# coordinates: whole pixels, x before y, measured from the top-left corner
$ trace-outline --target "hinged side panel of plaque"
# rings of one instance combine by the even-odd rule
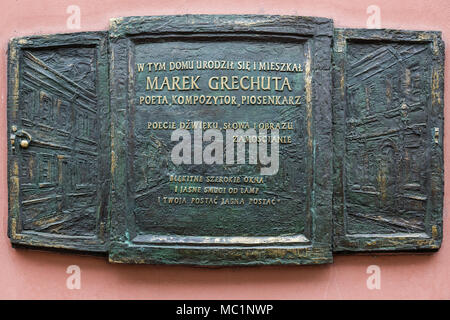
[[[103,252],[107,250],[108,238],[107,218],[110,181],[110,164],[109,111],[107,34],[103,32],[81,33],[26,37],[11,40],[9,47],[8,84],[8,174],[9,196],[9,224],[8,233],[12,243],[17,245]]]
[[[440,32],[419,32],[390,30],[336,29],[334,39],[333,74],[334,100],[334,251],[402,251],[435,250],[439,248],[442,240],[443,161],[443,115],[444,47]]]
[[[185,15],[181,16],[120,18],[112,20],[110,33],[111,57],[112,159],[112,217],[110,262],[209,265],[308,264],[331,263],[331,173],[331,56],[332,20],[322,18],[275,16],[231,16]],[[264,159],[262,152],[268,151],[272,160]],[[265,150],[259,142],[268,140]],[[245,145],[245,150],[238,149],[240,144]]]

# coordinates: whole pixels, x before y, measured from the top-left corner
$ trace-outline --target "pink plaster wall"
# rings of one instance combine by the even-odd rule
[[[381,27],[423,30],[441,30],[447,46],[446,54],[450,59],[450,1],[446,0],[303,0],[268,0],[264,1],[248,0],[221,1],[205,0],[198,1],[176,0],[164,1],[126,0],[2,0],[0,4],[0,92],[1,96],[0,129],[0,205],[0,298],[7,299],[25,298],[29,299],[48,298],[63,299],[96,298],[125,299],[327,299],[435,298],[450,298],[450,238],[448,234],[450,219],[447,212],[450,204],[450,183],[445,184],[444,215],[444,241],[440,252],[430,255],[352,256],[336,256],[333,265],[290,267],[262,267],[211,269],[171,266],[115,265],[102,258],[25,250],[12,249],[7,234],[7,209],[6,64],[7,39],[17,36],[48,33],[99,30],[107,30],[110,17],[137,15],[166,15],[192,13],[219,14],[276,14],[322,16],[332,18],[337,27],[365,27],[368,16],[366,10],[369,5],[377,5],[381,10]],[[66,268],[70,265],[78,265],[81,269],[81,290],[66,289]],[[381,290],[370,290],[366,288],[367,267],[373,264],[381,267]],[[69,30],[66,23],[68,16],[66,10],[69,5],[78,5],[81,10],[81,30]],[[445,154],[445,180],[450,181],[450,133],[444,138]],[[450,69],[447,61],[445,75],[445,96],[449,99],[450,81]],[[445,132],[450,132],[450,110],[445,108]]]

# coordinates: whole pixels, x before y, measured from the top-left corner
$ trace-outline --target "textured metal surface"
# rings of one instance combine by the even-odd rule
[[[442,239],[443,154],[443,65],[444,49],[440,33],[382,30],[337,29],[335,33],[334,56],[334,205],[334,251],[365,251],[438,249]]]
[[[109,145],[109,125],[107,59],[106,32],[28,37],[12,40],[9,47],[9,94],[8,123],[10,144],[9,153],[9,234],[12,242],[19,245],[53,247],[89,251],[106,251],[108,239],[107,230],[107,206],[109,195]]]

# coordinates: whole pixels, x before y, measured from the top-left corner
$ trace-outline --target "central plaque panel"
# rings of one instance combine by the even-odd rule
[[[116,262],[192,264],[206,265],[331,263],[331,187],[327,185],[331,172],[330,51],[332,25],[330,20],[319,18],[246,16],[174,16],[168,17],[136,17],[112,20],[110,34],[111,54],[112,160],[112,218],[110,260]]]

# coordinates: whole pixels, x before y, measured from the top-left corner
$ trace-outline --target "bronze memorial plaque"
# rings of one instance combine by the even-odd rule
[[[334,29],[331,19],[311,17],[246,15],[185,15],[181,16],[134,17],[112,19],[109,31],[17,38],[10,41],[8,72],[8,132],[9,236],[14,246],[57,248],[107,254],[111,262],[202,265],[206,266],[332,263],[332,252],[412,251],[437,250],[442,242],[443,152],[443,93],[444,51],[440,33],[390,30]]]

